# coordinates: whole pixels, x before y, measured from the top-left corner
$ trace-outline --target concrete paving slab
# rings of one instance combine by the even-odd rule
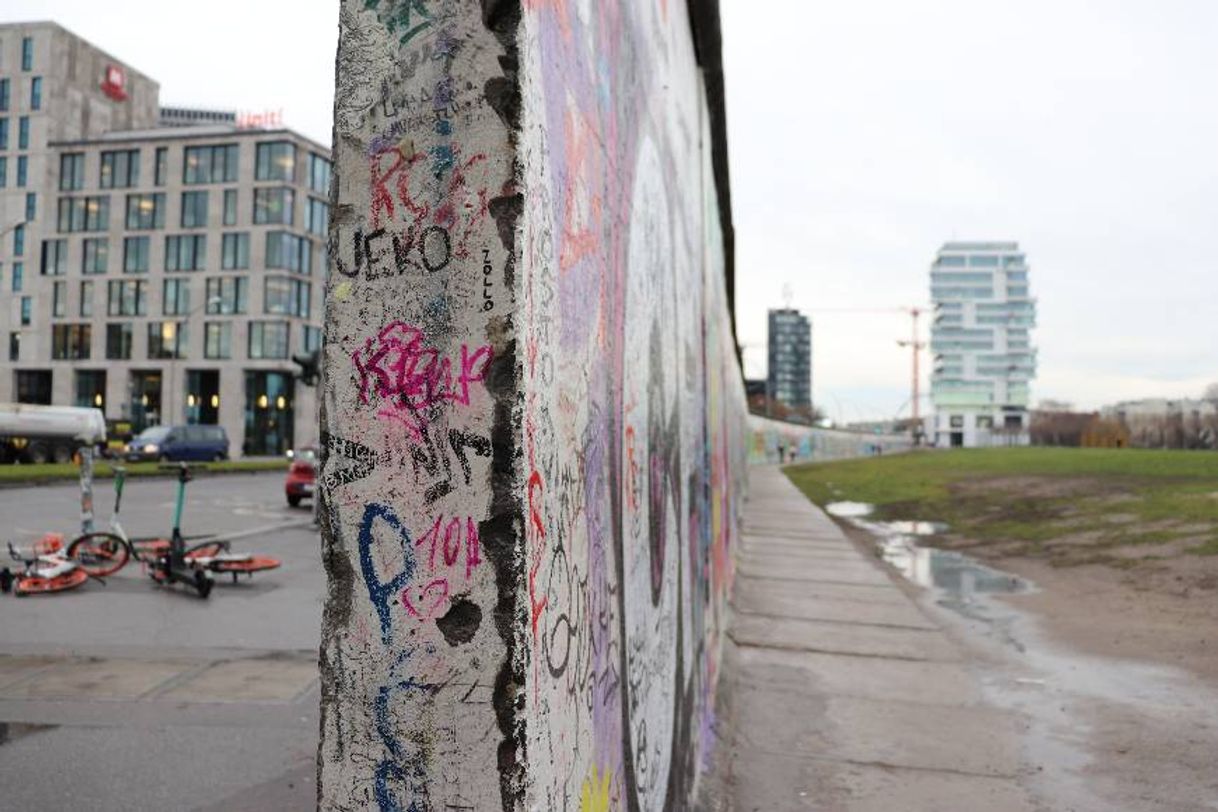
[[[780,619],[738,614],[729,633],[738,644],[790,650],[918,660],[957,661],[960,654],[940,631],[895,628],[823,621]]]
[[[838,600],[879,604],[895,604],[906,606],[909,602],[905,595],[888,584],[850,584],[755,578],[740,578],[736,585],[736,595],[763,593],[780,597],[789,596],[801,597],[805,596],[830,598]]]
[[[737,596],[734,603],[736,610],[742,614],[808,620],[822,620],[929,630],[937,629],[936,625],[910,603],[875,603],[859,601],[845,601],[811,595],[803,596],[763,594],[751,591]]]
[[[17,656],[0,654],[0,694],[9,685],[26,679],[36,673],[58,662],[56,658],[48,656]]]
[[[980,706],[966,707],[866,699],[825,694],[802,688],[781,688],[766,686],[742,686],[734,696],[742,718],[750,718],[749,732],[745,737],[747,744],[770,752],[799,753],[823,759],[998,777],[1015,777],[1020,765],[1015,726],[1011,717],[1002,711]]]
[[[290,702],[314,684],[319,679],[316,660],[305,661],[282,658],[258,658],[217,662],[195,675],[174,685],[156,698],[190,702]]]
[[[770,578],[810,582],[821,581],[844,583],[875,584],[891,584],[889,577],[861,562],[857,564],[818,564],[800,567],[770,565],[764,566],[741,564],[738,572],[745,577]]]
[[[964,665],[949,662],[901,660],[747,647],[738,650],[738,669],[743,681],[752,684],[804,689],[830,695],[931,704],[971,706],[982,703],[982,691]]]
[[[50,699],[133,700],[151,692],[163,683],[184,673],[194,665],[190,661],[162,660],[85,659],[64,661],[23,681],[11,684],[0,691],[0,695],[8,699]]]
[[[837,812],[956,812],[960,810],[984,810],[988,812],[1044,812],[1014,780],[894,767],[819,760],[798,755],[761,751],[747,754],[732,768],[737,778],[710,805],[711,812],[769,812],[773,810],[815,810]]]

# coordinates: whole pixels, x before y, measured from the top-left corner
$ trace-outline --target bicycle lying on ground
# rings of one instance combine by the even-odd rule
[[[10,541],[8,547],[11,558],[23,563],[23,571],[15,575],[7,567],[0,570],[0,591],[6,592],[13,591],[19,597],[41,594],[48,594],[70,590],[80,586],[92,577],[84,568],[64,555],[62,537],[57,534],[47,534],[27,551],[18,550]]]
[[[202,598],[210,591],[210,573],[229,573],[237,581],[240,573],[251,577],[253,573],[278,568],[281,562],[273,557],[231,552],[231,541],[211,538],[187,548],[180,528],[185,499],[185,484],[192,479],[188,465],[178,464],[178,487],[170,538],[131,539],[122,527],[119,519],[125,475],[125,469],[115,468],[115,504],[110,523],[110,530],[87,533],[74,540],[68,547],[67,556],[91,575],[102,576],[116,573],[134,558],[146,567],[151,577],[159,583],[179,582],[193,585]],[[209,585],[204,587],[196,575],[200,572],[206,574]]]

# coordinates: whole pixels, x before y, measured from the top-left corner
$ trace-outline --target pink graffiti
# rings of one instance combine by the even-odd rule
[[[468,582],[481,561],[481,550],[477,524],[472,517],[451,517],[446,521],[444,517],[437,517],[431,527],[415,543],[420,575],[416,582],[401,592],[401,603],[409,615],[422,621],[440,616],[448,605],[452,582]]]
[[[470,385],[483,382],[492,357],[491,345],[483,345],[471,350],[465,343],[461,347],[459,360],[441,357],[440,351],[425,344],[422,330],[396,320],[381,330],[374,339],[367,339],[363,347],[351,355],[359,381],[359,393],[362,403],[369,404],[373,395],[387,401],[377,415],[403,424],[413,439],[420,442],[430,407],[447,402],[465,405],[470,404]],[[459,369],[454,376],[454,365]]]

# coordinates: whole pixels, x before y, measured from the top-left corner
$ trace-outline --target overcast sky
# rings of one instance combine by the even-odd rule
[[[1018,2],[905,0],[722,0],[733,201],[738,243],[738,317],[749,375],[764,374],[765,309],[783,304],[783,285],[790,284],[793,304],[814,317],[814,386],[816,402],[841,421],[908,412],[910,357],[894,342],[909,335],[909,318],[896,313],[816,313],[821,310],[901,307],[928,303],[928,265],[940,243],[953,238],[1018,240],[1027,253],[1039,312],[1040,373],[1032,397],[1063,399],[1085,407],[1142,396],[1195,396],[1218,375],[1218,153],[1218,3],[1201,0],[1022,0]],[[2,0],[0,19],[53,19],[161,82],[162,103],[261,111],[282,109],[286,125],[329,144],[337,6],[332,0],[219,0],[191,5],[113,0]]]

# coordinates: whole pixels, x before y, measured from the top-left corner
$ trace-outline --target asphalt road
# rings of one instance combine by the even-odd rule
[[[182,530],[188,535],[239,534],[233,549],[277,556],[283,566],[235,584],[222,577],[207,601],[185,591],[159,588],[133,563],[101,585],[92,581],[72,592],[28,598],[0,595],[0,810],[86,809],[99,810],[257,810],[313,808],[313,770],[318,725],[316,657],[324,583],[317,538],[308,508],[288,508],[282,492],[283,473],[206,476],[189,483]],[[0,540],[27,544],[48,531],[79,532],[79,488],[71,484],[0,490]],[[126,483],[121,524],[134,537],[169,534],[176,482],[138,479]],[[98,529],[106,527],[114,499],[110,482],[101,481],[95,497]]]

